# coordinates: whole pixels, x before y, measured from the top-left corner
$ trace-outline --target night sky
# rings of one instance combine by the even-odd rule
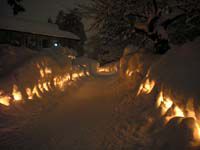
[[[18,17],[28,18],[29,19],[38,21],[43,22],[47,22],[48,17],[52,17],[54,19],[57,14],[59,10],[66,10],[74,8],[76,5],[77,4],[84,4],[88,2],[88,0],[23,0],[23,4],[26,10],[26,12],[22,13],[19,14]],[[7,1],[5,0],[0,0],[0,15],[8,16],[12,15],[12,11],[10,7],[7,5]]]

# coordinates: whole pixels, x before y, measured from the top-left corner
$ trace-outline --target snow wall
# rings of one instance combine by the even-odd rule
[[[124,56],[120,61],[120,76],[125,79],[133,83],[133,91],[131,94],[134,98],[130,100],[133,101],[132,108],[132,119],[135,121],[129,126],[138,127],[133,136],[138,135],[142,136],[140,144],[143,149],[164,150],[175,150],[179,149],[184,150],[193,150],[200,149],[200,91],[199,93],[200,85],[200,73],[199,69],[200,63],[200,39],[186,44],[181,47],[172,49],[165,55],[158,58],[154,58],[151,55],[143,54],[139,52],[135,53],[130,56]],[[133,144],[137,145],[139,141],[132,140]]]
[[[4,76],[0,79],[0,103],[5,106],[8,106],[12,104],[16,104],[25,102],[29,100],[38,99],[42,99],[46,95],[53,92],[60,91],[64,91],[65,88],[70,85],[84,77],[90,76],[90,72],[87,68],[87,66],[82,66],[79,64],[74,65],[75,56],[69,55],[61,55],[58,62],[55,57],[53,59],[52,55],[48,52],[36,55],[35,55],[29,60],[24,61],[20,66],[12,70],[8,75]]]
[[[63,91],[68,87],[75,83],[79,80],[85,77],[93,75],[109,75],[113,74],[117,72],[117,63],[110,64],[102,67],[97,61],[90,59],[86,57],[80,57],[76,58],[76,54],[71,50],[65,48],[55,49],[46,49],[40,53],[31,51],[33,50],[22,48],[17,48],[9,46],[4,46],[3,49],[8,54],[4,55],[4,62],[9,62],[5,64],[4,72],[9,66],[10,70],[7,74],[0,78],[0,106],[6,106],[23,103],[32,100],[38,100],[43,99],[50,94]],[[29,59],[25,58],[30,55]],[[21,64],[16,66],[15,64]]]

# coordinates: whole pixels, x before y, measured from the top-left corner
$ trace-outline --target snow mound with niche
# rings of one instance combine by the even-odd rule
[[[142,104],[143,105],[148,105],[145,112],[149,112],[149,116],[153,117],[154,121],[153,126],[157,131],[152,131],[153,146],[151,147],[154,149],[200,149],[200,135],[200,100],[199,102],[200,95],[199,91],[200,87],[200,71],[197,69],[200,65],[200,50],[200,39],[198,39],[193,42],[190,42],[178,48],[172,49],[155,64],[151,68],[147,74],[138,91],[135,103],[140,103],[140,108]]]

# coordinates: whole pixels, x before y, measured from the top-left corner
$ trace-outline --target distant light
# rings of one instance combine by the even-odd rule
[[[58,47],[58,43],[54,43],[54,47]]]

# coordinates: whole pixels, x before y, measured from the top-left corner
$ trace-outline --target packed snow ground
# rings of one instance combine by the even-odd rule
[[[72,89],[62,95],[58,97],[51,97],[55,100],[60,102],[57,105],[44,112],[39,116],[24,126],[14,137],[7,135],[9,142],[1,139],[1,145],[3,149],[25,149],[52,150],[62,150],[66,149],[75,150],[90,150],[104,149],[104,143],[107,135],[119,120],[115,118],[116,109],[119,102],[123,97],[126,90],[123,85],[119,86],[118,78],[115,76],[111,76],[103,77],[99,76],[92,79],[85,79],[85,81],[81,81],[78,85],[74,85],[73,90]]]

